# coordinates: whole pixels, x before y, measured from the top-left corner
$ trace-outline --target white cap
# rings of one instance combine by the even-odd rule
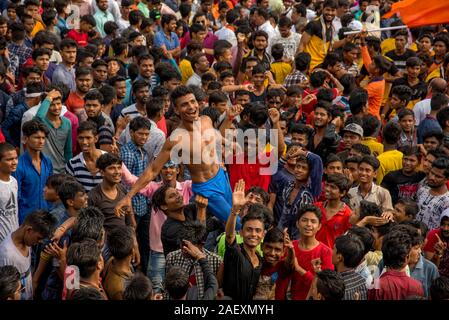
[[[363,28],[363,26],[361,22],[357,20],[353,20],[348,24],[348,28],[350,28],[354,31],[361,31]]]

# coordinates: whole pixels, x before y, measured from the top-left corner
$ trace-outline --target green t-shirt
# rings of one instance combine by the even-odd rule
[[[219,236],[219,240],[217,246],[217,253],[223,260],[226,248],[226,240],[225,233],[224,233]],[[236,241],[238,245],[242,244],[243,243],[243,239],[241,235],[240,234],[236,234]],[[259,244],[256,250],[261,256],[263,256],[263,253]]]

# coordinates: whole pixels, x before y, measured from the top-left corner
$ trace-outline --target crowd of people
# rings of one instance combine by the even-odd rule
[[[382,18],[395,0],[41,0],[10,0],[0,2],[0,300],[164,300],[360,300],[449,299],[449,90],[449,26],[437,25],[408,29],[398,16]],[[373,31],[375,24],[395,30]]]

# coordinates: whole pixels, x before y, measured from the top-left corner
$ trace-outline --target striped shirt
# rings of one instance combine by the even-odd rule
[[[348,270],[340,273],[344,281],[345,285],[345,289],[344,300],[367,300],[367,293],[366,280],[358,273],[353,270]]]
[[[129,115],[131,120],[139,116],[143,116],[142,115],[138,110],[135,103],[125,108],[121,111],[121,116],[123,117],[127,117],[125,116]]]
[[[101,174],[99,171],[93,176],[87,168],[83,153],[81,153],[76,156],[68,161],[66,165],[66,172],[74,177],[84,188],[87,193],[96,186],[101,183],[103,179]],[[102,154],[107,153],[101,150]]]

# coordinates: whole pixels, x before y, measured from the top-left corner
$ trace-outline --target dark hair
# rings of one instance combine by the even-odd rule
[[[264,37],[268,42],[268,36],[267,32],[266,32],[262,30],[258,30],[253,34],[252,39],[252,41],[256,41],[254,40],[259,37]]]
[[[18,22],[14,22],[10,24],[8,28],[11,30],[11,40],[15,42],[16,42],[24,40],[25,36],[25,30],[23,24]]]
[[[165,287],[169,295],[173,299],[178,300],[185,296],[189,287],[189,275],[181,267],[177,266],[171,266],[168,270],[166,274],[165,281]]]
[[[92,27],[96,27],[96,21],[94,17],[95,16],[89,15],[84,15],[80,18],[80,22],[84,22],[92,26]],[[104,26],[105,30],[106,28],[106,24]],[[105,22],[107,23],[109,22]],[[105,31],[106,33],[106,30]]]
[[[92,64],[92,68],[95,69],[100,66],[106,67],[107,69],[108,65],[104,60],[100,59],[96,59]]]
[[[189,94],[193,94],[193,92],[189,87],[182,85],[174,89],[172,93],[171,94],[171,98],[172,102],[176,107],[176,103],[177,99],[178,99],[185,96]]]
[[[382,250],[384,265],[389,268],[398,269],[403,267],[406,262],[406,258],[411,250],[412,244],[412,240],[409,234],[402,230],[392,230],[384,236],[382,243]]]
[[[311,72],[310,79],[310,83],[314,88],[318,88],[322,86],[324,83],[327,77],[327,74],[323,71],[319,70],[312,73]]]
[[[190,33],[197,33],[201,31],[206,31],[206,30],[205,26],[199,23],[193,23],[191,27],[189,29]]]
[[[160,83],[162,84],[171,80],[176,79],[180,81],[182,79],[181,76],[177,70],[169,64],[160,63],[155,67],[156,71],[155,71],[158,75],[160,79]]]
[[[209,99],[209,105],[211,106],[214,104],[227,102],[228,98],[226,94],[225,93],[221,91],[217,91],[210,94]]]
[[[255,13],[256,13],[261,16],[266,20],[269,20],[269,13],[266,9],[259,7],[257,7],[254,12]]]
[[[356,88],[356,84],[355,77],[350,73],[345,73],[340,79],[341,86],[342,84],[344,88],[343,95],[345,95],[346,96],[351,94],[354,90]]]
[[[148,82],[142,79],[138,79],[140,80],[135,80],[132,84],[132,92],[135,93],[141,89],[149,86]]]
[[[85,94],[84,101],[92,101],[96,100],[99,101],[100,104],[103,104],[103,96],[99,90],[97,89],[93,89],[89,91]]]
[[[121,55],[128,47],[128,43],[125,39],[121,38],[116,38],[111,41],[110,45],[112,48],[115,55]],[[130,15],[130,20],[131,18],[131,13]]]
[[[341,193],[342,192],[347,192],[350,188],[351,187],[350,182],[347,176],[341,173],[335,173],[327,176],[326,182],[334,185],[337,186]]]
[[[434,167],[441,170],[444,170],[444,176],[447,178],[449,178],[449,159],[441,157],[439,158],[438,158],[432,163],[432,167]]]
[[[338,300],[343,300],[345,292],[345,283],[341,275],[335,271],[330,269],[326,269],[321,271],[316,274],[317,280],[316,284],[317,292],[323,296],[325,300],[337,301]]]
[[[83,186],[78,182],[76,180],[72,181],[69,180],[64,182],[64,180],[62,180],[60,186],[56,189],[59,197],[62,203],[67,210],[69,206],[67,202],[69,200],[74,200],[78,192],[82,192],[84,195],[85,191],[85,190]]]
[[[411,57],[406,60],[406,67],[414,67],[419,66],[420,68],[423,63],[418,57]]]
[[[176,22],[176,16],[175,16],[171,14],[164,14],[163,16],[162,14],[161,22],[161,26],[164,27],[164,25],[168,24],[172,21],[175,20]]]
[[[203,44],[197,41],[192,41],[188,43],[186,47],[187,47],[187,52],[189,56],[193,51],[201,51],[203,48]]]
[[[234,80],[234,76],[232,72],[230,71],[224,71],[220,73],[219,81],[223,81],[227,78],[233,78]],[[217,62],[216,66],[218,64]],[[223,62],[222,60],[221,62]]]
[[[98,133],[97,129],[97,125],[94,122],[90,121],[84,121],[82,122],[81,122],[77,130],[77,134],[79,135],[82,132],[90,131],[95,137]]]
[[[112,21],[107,21],[104,25],[104,31],[106,35],[112,35],[115,31],[119,29],[119,27],[116,22]]]
[[[296,217],[296,221],[300,220],[300,219],[305,213],[310,212],[314,213],[315,215],[318,219],[319,223],[321,223],[322,215],[322,213],[319,207],[316,206],[311,204],[306,204],[302,206],[299,209]]]
[[[5,153],[10,151],[14,151],[16,150],[15,147],[7,142],[2,142],[4,143],[0,143],[0,160],[2,159]]]
[[[378,67],[379,71],[379,74],[383,74],[391,69],[391,67],[392,63],[385,57],[381,55],[378,55],[373,58],[373,61],[377,69]]]
[[[159,209],[162,211],[164,211],[161,207],[166,204],[165,199],[165,195],[168,189],[171,188],[170,185],[163,185],[157,189],[153,195],[152,202],[153,208],[158,209]]]
[[[366,255],[369,251],[373,250],[374,246],[375,239],[371,232],[367,228],[354,225],[348,230],[348,234],[358,237],[362,242],[364,246],[364,255]]]
[[[345,235],[341,235],[335,239],[335,246],[337,253],[342,255],[344,260],[344,266],[353,269],[357,267],[361,262],[365,255],[365,249],[363,243],[358,236]]]
[[[418,230],[419,229],[411,225],[401,223],[392,227],[392,230],[389,232],[394,232],[398,231],[403,232],[409,235],[412,247],[415,246],[423,244],[424,239],[422,235],[421,236]]]
[[[148,298],[152,296],[153,292],[153,286],[150,279],[140,272],[136,272],[131,279],[127,285],[123,293],[123,298],[126,300],[148,300]]]
[[[57,15],[57,14],[56,10],[52,9],[44,10],[41,16],[45,26],[47,26],[47,27],[52,24]]]
[[[284,54],[284,48],[283,44],[279,43],[277,43],[273,45],[271,50],[271,54],[274,60],[281,60]]]
[[[80,276],[83,278],[88,278],[96,271],[97,265],[100,259],[101,255],[101,251],[96,242],[92,239],[85,239],[79,242],[72,243],[69,247],[67,251],[67,265],[74,265],[78,267]]]
[[[78,48],[78,46],[76,42],[73,39],[69,38],[64,38],[61,42],[59,46],[61,51],[62,50],[65,48]]]
[[[248,211],[247,213],[241,220],[242,228],[248,221],[257,220],[258,220],[262,222],[264,226],[265,231],[267,223],[266,218],[272,214],[271,210],[261,204],[255,203],[256,204],[252,204],[248,207]]]
[[[134,10],[130,11],[129,15],[129,19],[130,25],[135,25],[139,23],[139,21],[143,19],[144,17],[143,13],[139,10],[135,9],[137,10]]]
[[[104,153],[106,154],[102,154],[97,160],[96,163],[96,167],[100,170],[104,170],[108,167],[112,165],[120,165],[122,164],[122,160],[118,157],[115,155],[108,153]]]
[[[261,187],[259,186],[253,186],[247,190],[246,194],[253,193],[260,195],[262,199],[263,203],[263,205],[267,205],[269,201],[269,195],[267,191]]]
[[[221,115],[219,111],[217,109],[210,106],[207,107],[205,107],[202,111],[201,109],[200,115],[205,115],[209,117],[211,119],[212,123],[216,123]]]
[[[33,119],[28,121],[23,124],[22,129],[23,134],[25,137],[29,137],[34,134],[38,132],[43,132],[47,137],[48,133],[48,129],[45,124],[43,124],[40,120],[36,119]]]
[[[150,130],[151,128],[151,124],[150,120],[144,117],[140,116],[138,116],[131,120],[130,124],[129,125],[129,130],[136,131],[142,129],[146,129]]]
[[[195,221],[189,221],[185,223],[184,223],[183,227],[180,231],[180,239],[189,241],[194,245],[204,245],[206,241],[208,233],[205,225],[196,219]]]
[[[222,56],[226,51],[227,50],[232,48],[232,44],[226,40],[217,40],[214,44],[214,48],[213,46],[214,52],[214,58],[218,61],[220,56]]]
[[[103,236],[103,232],[104,216],[102,212],[98,208],[91,206],[81,209],[79,213],[75,224],[72,230],[72,242],[79,242],[85,239],[92,239],[97,242],[101,240]]]
[[[282,231],[278,228],[273,228],[269,230],[268,230],[264,238],[264,243],[284,243],[284,235]]]
[[[378,129],[380,125],[380,122],[377,117],[376,117],[372,115],[367,115],[363,117],[362,122],[362,126],[364,134],[365,137],[369,137],[374,135]]]
[[[433,111],[437,111],[444,107],[446,107],[448,104],[449,100],[445,94],[441,93],[436,93],[432,95],[431,102],[431,110]]]
[[[331,155],[330,153],[326,159],[325,166],[326,167],[331,163],[335,162],[339,162],[343,164],[343,162],[340,157],[335,154],[331,153]]]
[[[92,287],[82,287],[79,289],[75,290],[72,296],[71,295],[71,300],[80,301],[91,301],[91,300],[95,301],[100,300],[105,300],[103,295],[96,289]]]
[[[429,138],[433,137],[437,139],[440,145],[444,137],[443,133],[434,129],[430,131],[425,133],[423,136],[423,141],[424,141]]]
[[[107,236],[107,244],[111,254],[115,259],[122,260],[129,256],[133,253],[134,241],[134,233],[132,229],[128,226],[123,225],[119,225],[109,232]]]
[[[366,90],[362,88],[356,88],[355,90],[351,92],[349,99],[349,103],[351,112],[353,115],[357,115],[361,113],[362,112],[364,107],[366,107],[368,100],[368,94]]]
[[[399,120],[400,120],[407,116],[413,116],[414,119],[415,117],[414,112],[412,110],[406,108],[402,109],[402,110],[398,112],[398,116]]]
[[[200,62],[199,61],[201,58],[206,56],[206,54],[202,52],[201,53],[197,53],[192,56],[191,59],[191,65],[194,70],[196,70],[196,64]]]
[[[442,129],[446,128],[448,125],[447,126],[447,121],[449,121],[449,108],[443,108],[439,110],[436,116],[438,122]]]
[[[448,300],[449,298],[449,278],[445,276],[439,276],[439,277],[433,280],[431,285],[430,288],[430,294],[431,300]]]
[[[424,241],[428,233],[429,229],[426,224],[421,221],[415,220],[407,220],[400,222],[400,225],[404,225],[412,227],[419,231],[420,231],[420,236],[422,239],[420,240]]]
[[[404,106],[407,105],[410,100],[412,96],[412,91],[409,86],[403,85],[396,85],[398,86],[394,86],[391,91],[391,95],[396,95],[400,101],[405,101]]]
[[[371,166],[375,172],[380,166],[380,163],[378,159],[376,157],[369,155],[365,155],[367,156],[363,156],[359,164],[365,163]]]
[[[47,238],[52,235],[57,221],[55,217],[45,210],[38,209],[34,211],[30,214],[26,216],[24,220],[23,225],[27,225],[32,227],[33,231],[38,233],[45,238]]]
[[[0,267],[0,300],[6,300],[12,297],[17,290],[19,285],[20,278],[20,274],[16,267],[12,265],[6,265]]]
[[[400,138],[401,132],[402,134],[402,129],[398,123],[392,121],[387,123],[383,129],[383,138],[385,143],[391,145],[396,145]]]

